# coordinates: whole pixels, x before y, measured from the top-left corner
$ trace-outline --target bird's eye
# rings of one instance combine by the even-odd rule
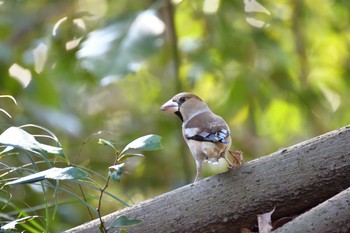
[[[184,103],[185,102],[187,98],[185,97],[181,97],[179,100],[180,103]]]

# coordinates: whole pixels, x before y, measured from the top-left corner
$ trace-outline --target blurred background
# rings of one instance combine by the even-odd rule
[[[13,116],[0,115],[1,132],[9,127],[32,123],[52,130],[61,142],[64,151],[72,163],[84,166],[106,176],[114,160],[113,151],[96,143],[100,137],[114,142],[120,150],[133,139],[152,133],[162,136],[163,150],[146,153],[144,158],[129,159],[121,181],[112,183],[108,190],[131,205],[190,183],[195,175],[195,163],[181,137],[181,123],[176,116],[159,110],[160,106],[178,92],[192,92],[204,99],[214,112],[226,119],[231,129],[233,140],[233,149],[243,151],[246,161],[251,160],[348,124],[350,120],[350,77],[350,2],[344,0],[298,1],[286,0],[261,1],[251,0],[183,0],[134,1],[120,0],[68,0],[52,1],[0,0],[0,95],[12,95],[18,102],[17,107],[10,99],[0,99],[0,107]],[[63,196],[54,221],[53,233],[72,227],[89,220],[86,208],[72,198]],[[42,204],[41,192],[30,187],[16,188],[11,190],[13,198],[20,198],[29,212]],[[218,166],[205,164],[203,177],[226,171],[225,162]],[[105,203],[103,215],[125,207],[121,202]],[[17,157],[11,157],[9,163],[21,164]],[[93,135],[100,131],[104,132],[97,137]],[[93,197],[90,202],[95,205]]]

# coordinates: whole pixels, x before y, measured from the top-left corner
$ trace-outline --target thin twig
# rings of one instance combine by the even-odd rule
[[[97,134],[99,134],[99,132],[91,135],[83,141],[82,145],[80,146],[78,154],[76,158],[75,164],[77,164],[81,154],[82,150],[85,145],[91,138]],[[84,201],[87,202],[86,196],[85,196],[83,188],[79,183],[78,186],[81,194]],[[91,211],[88,207],[86,207],[87,209],[91,220],[95,219],[94,218]]]
[[[98,206],[96,210],[97,211],[100,222],[100,227],[99,225],[100,232],[107,233],[107,229],[104,225],[104,223],[102,219],[101,210],[102,199],[103,195],[109,184],[110,177],[109,175],[104,186],[101,190],[98,203]]]
[[[101,190],[100,189],[100,194],[98,202],[98,205],[96,209],[100,223],[99,230],[100,228],[100,232],[105,233],[108,231],[104,224],[103,220],[102,219],[101,210],[102,200],[104,193],[107,188],[109,184],[110,178],[110,176],[108,176],[105,184]],[[120,155],[119,151],[116,151],[115,156],[115,160],[113,164],[114,165],[115,165],[119,162],[118,161]]]

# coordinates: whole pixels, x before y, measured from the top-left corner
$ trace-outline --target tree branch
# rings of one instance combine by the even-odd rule
[[[278,219],[285,216],[302,213],[335,195],[350,186],[350,126],[347,126],[271,154],[249,162],[237,168],[224,173],[213,176],[196,183],[185,186],[136,205],[111,214],[104,217],[107,226],[119,216],[124,215],[130,218],[142,219],[144,223],[127,228],[129,232],[239,232],[242,227],[250,229],[256,224],[256,215],[267,212],[276,207],[273,217]],[[66,232],[98,232],[98,219],[72,229]]]
[[[292,221],[277,229],[274,233],[281,233],[300,232],[307,233],[316,232],[320,233],[333,232],[350,232],[350,226],[349,222],[350,216],[350,187],[337,195],[320,204],[314,208],[307,212],[301,215]]]

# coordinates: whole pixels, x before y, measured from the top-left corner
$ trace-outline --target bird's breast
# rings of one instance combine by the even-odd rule
[[[191,140],[187,140],[187,143],[190,150],[195,160],[200,161],[206,161],[212,163],[217,163],[219,158],[224,157],[227,150],[229,149],[230,145],[228,144],[221,143],[217,143],[202,141]]]

